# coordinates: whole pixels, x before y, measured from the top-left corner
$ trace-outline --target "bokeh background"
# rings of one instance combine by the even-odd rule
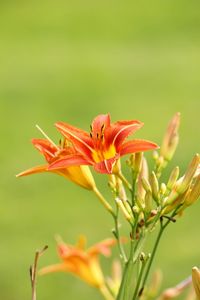
[[[88,130],[93,117],[100,113],[110,112],[113,121],[124,119],[138,119],[145,122],[145,127],[136,135],[160,143],[168,121],[177,110],[182,113],[182,123],[180,131],[181,140],[176,154],[168,169],[168,174],[175,165],[179,164],[183,172],[194,153],[200,150],[199,116],[200,106],[200,5],[199,1],[95,1],[86,0],[64,1],[59,0],[27,1],[1,1],[0,3],[0,94],[1,146],[0,151],[1,171],[0,230],[1,234],[0,249],[0,299],[7,300],[30,299],[30,287],[28,271],[36,249],[48,243],[49,249],[41,259],[40,266],[58,262],[55,247],[54,235],[58,233],[67,241],[73,243],[80,233],[87,234],[90,245],[111,235],[112,221],[92,194],[57,176],[48,174],[16,179],[15,174],[29,167],[42,163],[43,159],[32,146],[30,142],[32,137],[41,137],[34,124],[38,124],[56,141],[60,138],[53,126],[55,121],[65,121]],[[200,252],[199,217],[200,203],[195,203],[180,220],[167,231],[161,245],[153,268],[161,267],[164,274],[164,287],[173,285],[189,275],[192,267],[200,264]],[[48,300],[59,299],[101,299],[95,290],[67,274],[53,274],[38,279],[38,299]],[[100,186],[107,184],[105,176],[95,175]],[[110,261],[102,259],[107,275],[110,271]],[[110,196],[105,186],[102,192]]]

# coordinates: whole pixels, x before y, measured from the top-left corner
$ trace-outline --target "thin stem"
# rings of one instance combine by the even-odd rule
[[[114,218],[115,218],[115,214],[112,207],[111,206],[106,200],[97,188],[96,186],[93,190],[95,194],[100,201],[107,210],[111,213]]]
[[[121,300],[121,299],[123,300],[122,296],[123,296],[125,284],[126,282],[126,277],[128,269],[128,262],[126,262],[123,273],[122,278],[121,284],[120,286],[116,300]]]
[[[153,249],[152,252],[147,268],[146,273],[144,277],[142,285],[142,289],[143,289],[146,283],[151,267],[156,253],[157,247],[158,249],[159,242],[163,233],[164,230],[166,226],[163,226],[161,222],[161,225],[156,241]],[[166,225],[168,222],[167,220],[167,222]]]
[[[32,294],[32,300],[36,300],[36,273],[37,267],[39,256],[39,252],[37,251],[36,250],[34,262],[33,266],[30,267],[30,276],[31,280]]]
[[[132,239],[131,244],[131,246],[129,259],[127,265],[127,272],[125,282],[125,286],[124,295],[123,300],[128,300],[129,296],[129,290],[130,284],[128,285],[126,284],[128,281],[128,283],[130,282],[131,274],[130,274],[132,270],[131,270],[133,265],[133,261],[132,257],[133,259],[134,247],[134,243]]]
[[[147,260],[143,260],[145,261],[142,261],[142,265],[141,269],[139,273],[139,277],[138,278],[136,287],[134,292],[133,299],[134,300],[138,299],[137,298],[140,285],[142,279],[143,273],[144,272]]]
[[[130,183],[129,182],[121,172],[120,172],[116,174],[127,187],[131,192],[132,190],[132,188]]]
[[[122,258],[125,264],[126,262],[127,264],[127,259],[126,254],[123,247],[120,237],[119,227],[118,216],[118,210],[119,210],[117,205],[116,204],[117,210],[117,211],[114,217],[115,227],[115,229],[114,234],[117,240],[118,247],[119,249],[120,255]]]
[[[32,298],[30,299],[35,300],[36,300],[36,283],[37,271],[37,267],[39,258],[44,252],[48,247],[49,246],[45,246],[41,251],[37,250],[35,253],[34,263],[30,268],[30,275],[32,291]]]
[[[153,261],[159,244],[159,242],[163,233],[165,229],[172,220],[175,221],[174,218],[173,220],[174,216],[176,216],[178,210],[182,204],[176,207],[176,208],[170,217],[171,218],[168,218],[166,223],[164,225],[163,222],[163,217],[160,217],[160,229],[156,240],[154,246],[151,256],[144,279],[143,278],[142,290],[144,289],[151,267]],[[142,291],[141,293],[140,297],[142,295]]]

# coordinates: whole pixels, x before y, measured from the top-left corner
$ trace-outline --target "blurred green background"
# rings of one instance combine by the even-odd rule
[[[46,174],[16,179],[15,174],[27,168],[42,163],[43,159],[33,148],[30,142],[32,137],[41,137],[34,124],[38,124],[56,141],[60,137],[53,126],[55,121],[65,121],[88,130],[93,117],[100,113],[110,112],[113,121],[124,119],[138,119],[145,122],[145,127],[136,135],[160,143],[168,121],[177,110],[182,113],[182,123],[180,131],[181,141],[174,159],[169,166],[168,173],[175,165],[180,164],[183,173],[193,154],[199,151],[200,71],[200,1],[194,1],[88,1],[37,1],[2,1],[0,3],[0,93],[1,173],[0,230],[1,234],[0,251],[0,299],[7,300],[30,299],[30,288],[28,271],[36,249],[48,243],[49,249],[41,259],[40,266],[58,262],[55,248],[54,235],[58,233],[67,241],[72,243],[81,232],[87,234],[90,245],[111,235],[112,221],[92,194],[57,176]],[[154,268],[161,267],[164,274],[164,287],[173,285],[189,275],[192,267],[200,264],[200,254],[199,215],[200,203],[195,203],[175,225],[171,225],[162,242]],[[67,274],[54,274],[38,279],[38,299],[101,299],[96,291]],[[101,187],[107,182],[105,176],[95,175]],[[110,261],[103,259],[103,264],[107,274],[110,270]],[[109,196],[108,192],[103,188],[104,192]]]

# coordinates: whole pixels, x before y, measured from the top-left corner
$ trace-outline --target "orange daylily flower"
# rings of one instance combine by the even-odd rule
[[[41,154],[43,154],[47,162],[47,164],[34,167],[20,173],[16,176],[19,177],[37,173],[46,172],[52,172],[65,177],[66,178],[86,189],[91,190],[95,188],[95,183],[91,173],[88,166],[77,166],[65,167],[57,169],[51,170],[48,169],[49,165],[56,161],[61,159],[64,157],[70,157],[75,154],[75,149],[71,146],[64,145],[60,146],[55,145],[54,143],[48,140],[44,139],[33,139],[32,142],[34,146],[38,149]]]
[[[104,115],[98,115],[92,122],[90,134],[82,130],[68,124],[61,122],[56,123],[57,128],[68,140],[72,142],[76,150],[76,153],[70,157],[65,157],[52,163],[49,167],[50,170],[61,168],[74,165],[93,165],[96,171],[102,173],[112,173],[114,165],[119,158],[124,155],[154,149],[159,147],[155,143],[145,140],[137,139],[125,142],[125,139],[131,134],[140,129],[144,124],[137,120],[125,121],[119,121],[115,123],[111,123],[109,114]]]
[[[103,254],[105,256],[110,256],[110,247],[114,245],[117,242],[113,239],[107,239],[87,249],[86,248],[86,238],[83,236],[81,236],[78,241],[77,245],[73,246],[65,243],[59,239],[58,244],[58,253],[62,261],[61,263],[56,265],[48,266],[40,270],[41,275],[53,272],[59,272],[61,271],[65,272],[69,272],[77,276],[84,281],[89,284],[100,289],[105,286],[104,276],[103,275],[98,258],[99,254]]]

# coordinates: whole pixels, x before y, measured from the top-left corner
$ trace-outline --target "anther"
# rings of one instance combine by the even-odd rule
[[[90,134],[91,139],[93,137],[91,131]]]
[[[105,125],[104,123],[101,127],[101,132],[104,130],[105,126]]]

